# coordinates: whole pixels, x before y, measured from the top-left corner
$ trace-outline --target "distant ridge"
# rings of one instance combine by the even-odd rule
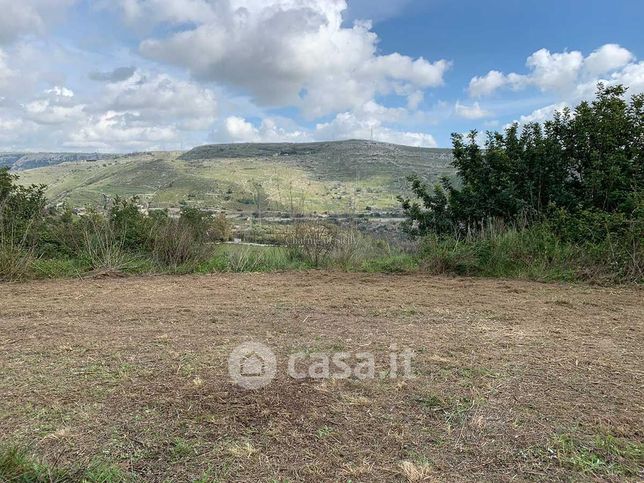
[[[81,161],[86,160],[90,161],[95,160],[110,159],[116,156],[111,154],[89,153],[51,153],[43,152],[41,153],[0,153],[0,167],[8,167],[15,170],[23,170],[55,165],[65,162]]]
[[[349,149],[358,150],[373,148],[379,153],[389,152],[393,154],[403,152],[410,153],[414,152],[421,153],[436,159],[451,159],[451,149],[417,147],[365,140],[351,139],[353,140],[304,143],[239,143],[211,144],[196,147],[179,157],[185,160],[227,158],[284,155],[313,155],[326,152],[331,153]]]
[[[417,174],[431,184],[444,176],[453,177],[452,152],[448,149],[433,149],[359,140],[307,143],[260,143],[226,144],[199,146],[187,152],[158,152],[136,153],[113,157],[97,162],[97,154],[46,154],[5,157],[20,173],[20,181],[25,184],[47,184],[47,196],[54,202],[67,201],[73,206],[100,205],[105,196],[137,197],[156,208],[177,208],[183,202],[210,209],[249,214],[256,210],[256,200],[261,198],[264,210],[276,213],[350,213],[397,212],[401,209],[398,196],[408,192],[408,175]]]
[[[431,175],[438,172],[451,171],[452,149],[425,148],[362,140],[347,140],[343,141],[305,143],[257,143],[219,144],[200,146],[189,151],[178,158],[187,161],[229,159],[244,158],[277,159],[294,167],[305,169],[323,178],[337,180],[350,180],[356,177],[368,177],[384,175],[396,178],[414,173]]]

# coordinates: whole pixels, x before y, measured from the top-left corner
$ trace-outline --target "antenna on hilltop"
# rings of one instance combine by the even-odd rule
[[[371,128],[371,142],[375,141],[374,140],[374,134],[373,125]]]

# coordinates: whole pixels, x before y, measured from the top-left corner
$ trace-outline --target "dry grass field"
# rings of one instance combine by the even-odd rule
[[[89,279],[0,285],[0,444],[5,448],[20,446],[49,467],[70,467],[100,461],[119,469],[120,478],[144,481],[554,481],[621,480],[640,481],[644,478],[642,452],[644,437],[644,298],[641,289],[624,287],[605,288],[497,280],[311,272],[301,273]],[[296,380],[287,376],[286,357],[295,352],[371,352],[377,356],[378,374],[383,370],[392,344],[413,349],[415,378]],[[278,360],[277,379],[266,388],[250,391],[232,385],[226,365],[230,351],[244,341],[262,342],[275,350]]]

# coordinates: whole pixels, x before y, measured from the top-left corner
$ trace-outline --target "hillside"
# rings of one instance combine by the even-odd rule
[[[103,195],[138,196],[154,207],[173,207],[184,201],[199,207],[245,212],[254,210],[259,197],[265,211],[310,213],[315,212],[342,213],[397,209],[399,204],[396,197],[406,189],[406,177],[415,172],[429,181],[453,174],[450,150],[417,148],[390,144],[354,140],[338,142],[295,144],[233,144],[201,146],[185,153],[162,152],[133,154],[96,160],[67,160],[28,170],[24,164],[14,164],[14,169],[19,169],[22,183],[46,183],[49,187],[48,196],[55,201],[67,201],[75,207],[100,203]]]
[[[112,154],[86,153],[0,153],[0,167],[8,167],[14,170],[21,170],[30,169],[60,164],[65,162],[82,161],[95,161],[114,158],[116,156]]]
[[[371,177],[375,175],[387,175],[396,176],[403,172],[423,172],[429,169],[443,170],[452,158],[450,149],[440,149],[420,148],[384,143],[355,140],[350,141],[310,143],[271,143],[206,145],[194,149],[182,155],[181,159],[188,161],[217,159],[256,158],[278,158],[283,162],[292,166],[306,169],[319,176],[331,179],[353,180],[357,177]]]

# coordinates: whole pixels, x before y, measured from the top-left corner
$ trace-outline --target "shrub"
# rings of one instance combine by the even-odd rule
[[[109,228],[120,241],[123,249],[139,251],[147,242],[151,219],[142,213],[139,206],[139,199],[136,197],[129,199],[124,199],[117,196],[107,214]]]
[[[288,248],[293,258],[301,259],[312,266],[317,268],[327,261],[329,256],[338,245],[338,228],[332,225],[318,222],[316,223],[297,223],[292,226],[285,238],[285,244]]]
[[[34,186],[24,187],[16,184],[17,177],[9,174],[8,168],[0,168],[0,280],[18,280],[28,277],[31,265],[36,253],[35,249],[39,231],[44,215],[44,207],[46,203],[44,195],[44,186]]]
[[[80,241],[82,247],[79,252],[79,256],[87,265],[89,269],[94,270],[120,272],[127,268],[133,257],[126,252],[126,232],[118,233],[113,224],[112,220],[106,218],[96,213],[92,213],[82,219],[79,227],[82,238]]]
[[[224,213],[219,213],[212,221],[210,231],[209,239],[213,241],[228,241],[232,239],[233,232],[232,225],[226,217]]]
[[[22,247],[17,247],[6,244],[0,244],[0,281],[18,281],[28,278],[31,273],[31,266],[35,257],[33,251]]]
[[[333,249],[329,256],[329,261],[332,265],[337,266],[345,270],[355,266],[359,265],[369,258],[377,255],[377,250],[372,240],[357,230],[355,229],[338,229],[335,234],[336,238]]]
[[[205,241],[205,234],[194,223],[183,218],[177,219],[167,218],[156,223],[150,232],[148,245],[153,259],[161,265],[176,268],[182,265],[191,264],[196,264],[206,259],[209,253],[208,245]]]

